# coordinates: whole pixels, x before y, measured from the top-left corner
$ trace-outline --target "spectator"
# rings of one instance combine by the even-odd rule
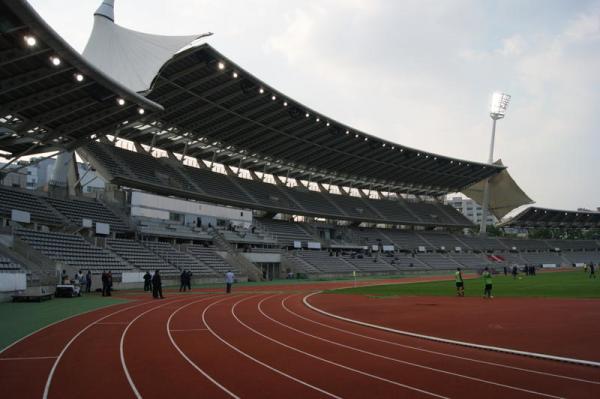
[[[113,283],[113,279],[112,272],[110,269],[107,274],[107,296],[111,296],[111,294]]]
[[[108,282],[108,274],[105,269],[102,274],[101,276],[102,286],[102,296],[107,296],[109,295]]]
[[[70,282],[67,272],[63,269],[61,276],[61,284],[69,284]]]
[[[187,270],[186,275],[186,283],[187,289],[191,291],[191,284],[192,272],[189,270]]]
[[[144,291],[152,291],[152,277],[149,272],[150,271],[146,271],[145,275],[143,276],[144,280]]]
[[[226,293],[231,293],[231,288],[235,278],[234,273],[230,270],[226,273],[225,278],[226,276]]]
[[[180,278],[180,285],[179,292],[185,292],[187,287],[187,271],[185,270],[181,273]]]
[[[164,299],[162,292],[162,285],[161,278],[158,268],[153,275],[152,280],[153,298],[158,299],[158,298],[163,299]]]
[[[92,274],[90,270],[88,270],[85,277],[85,281],[86,291],[87,293],[91,292],[92,280]]]

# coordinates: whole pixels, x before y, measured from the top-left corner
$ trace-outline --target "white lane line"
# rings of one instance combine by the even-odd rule
[[[286,344],[268,336],[260,332],[246,324],[237,317],[235,310],[238,304],[250,298],[246,298],[246,299],[239,301],[233,305],[231,312],[234,318],[243,326],[258,335],[270,341],[314,359],[319,360],[325,363],[339,367],[346,370],[378,380],[385,382],[417,392],[439,398],[448,398],[444,396],[408,385],[391,380],[372,374],[323,358]],[[264,299],[272,297],[270,296]]]
[[[76,339],[86,331],[97,323],[110,317],[116,314],[135,308],[146,305],[150,302],[144,302],[131,306],[127,307],[111,313],[89,324],[81,330],[67,342],[56,359],[48,375],[43,394],[42,398],[47,399],[54,374],[59,363],[67,350]]]
[[[195,328],[191,329],[169,329],[170,332],[186,332],[203,331],[208,331],[208,329],[206,328]]]
[[[436,351],[390,341],[365,335],[319,322],[303,316],[289,309],[286,304],[288,297],[286,297],[282,303],[283,306],[286,311],[294,316],[321,326],[348,334],[383,343],[404,348],[446,357],[497,367],[523,372],[563,379],[585,383],[600,385],[600,381],[596,381],[573,377],[553,373],[534,370],[509,365],[501,363],[487,361]]]
[[[129,323],[127,322],[102,322],[98,323],[95,324],[99,325],[126,325]]]
[[[143,316],[157,309],[162,308],[168,305],[172,305],[173,303],[177,303],[182,302],[191,298],[187,298],[183,299],[180,299],[168,302],[161,305],[155,306],[141,313],[129,322],[127,326],[122,333],[120,341],[120,358],[122,367],[126,377],[132,390],[137,399],[143,399],[132,379],[125,361],[124,350],[124,341],[127,333],[130,327],[139,319]]]
[[[403,360],[396,358],[383,355],[333,341],[314,335],[293,327],[277,320],[269,316],[263,311],[262,306],[263,302],[268,298],[265,298],[258,303],[258,309],[261,314],[268,319],[278,324],[291,330],[315,339],[344,348],[375,357],[410,366],[431,371],[479,382],[500,387],[519,391],[541,396],[558,399],[562,397],[543,393],[527,389],[504,384],[482,379],[428,366]]]
[[[12,361],[31,360],[40,360],[55,359],[58,357],[56,356],[48,356],[40,357],[42,356],[38,357],[18,357],[4,358],[0,358],[0,361]]]
[[[257,363],[270,370],[309,388],[313,389],[330,397],[338,399],[343,399],[336,395],[318,387],[310,384],[269,365],[259,360],[244,352],[232,344],[227,341],[216,333],[214,331],[206,321],[206,313],[212,306],[229,298],[227,297],[215,302],[214,302],[207,307],[202,314],[202,319],[205,324],[213,336],[214,336],[226,345],[237,352],[254,362]],[[251,298],[252,297],[247,298],[236,302],[236,304],[244,300]]]
[[[80,316],[97,311],[111,307],[125,304],[123,303],[115,303],[117,304],[112,304],[93,309],[88,310],[81,313],[75,314],[62,319],[58,320],[36,330],[20,338],[4,348],[0,350],[0,355],[9,349],[28,338],[42,331],[55,325],[71,319]]]
[[[315,292],[304,296],[303,301],[306,306],[322,314],[342,320],[369,327],[398,334],[439,342],[468,347],[506,353],[510,354],[542,359],[576,364],[596,367],[600,367],[600,362],[551,355],[533,352],[522,351],[508,348],[484,345],[432,336],[405,331],[382,326],[348,318],[330,313],[313,305],[308,302],[308,298],[322,292]]]
[[[194,304],[201,302],[205,299],[214,298],[213,296],[208,298],[204,298],[197,301],[192,302],[179,308],[172,313],[169,318],[166,324],[166,329],[171,343],[176,349],[179,353],[186,361],[206,378],[230,396],[235,399],[240,399],[240,398],[217,381],[190,359],[176,343],[171,333],[171,332],[176,330],[171,330],[170,327],[172,319],[179,311],[184,309]],[[222,299],[216,302],[224,300]]]

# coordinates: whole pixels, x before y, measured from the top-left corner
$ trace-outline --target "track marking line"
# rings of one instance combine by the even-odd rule
[[[131,309],[146,305],[150,302],[143,302],[132,306],[126,307],[102,317],[89,324],[81,330],[67,342],[56,359],[48,375],[43,394],[42,398],[47,399],[52,380],[57,367],[65,353],[74,341],[86,331],[97,323],[109,317]]]
[[[169,329],[170,332],[186,332],[203,331],[208,331],[208,329],[206,328],[195,328],[191,329]]]
[[[314,359],[319,360],[328,364],[336,366],[355,373],[359,374],[381,381],[385,382],[417,392],[435,397],[448,399],[448,397],[444,396],[395,381],[359,370],[312,354],[272,338],[258,331],[246,324],[237,317],[235,310],[238,304],[250,298],[246,298],[235,303],[231,310],[233,317],[243,326],[258,335],[270,341]],[[264,299],[272,298],[270,296]]]
[[[428,366],[383,355],[333,341],[314,335],[288,325],[269,316],[263,311],[262,306],[263,302],[268,298],[265,298],[258,303],[258,310],[263,316],[276,323],[291,330],[315,339],[338,346],[382,359],[410,366],[457,377],[505,388],[519,391],[541,396],[558,399],[562,399],[562,397],[543,393],[531,390],[482,379]],[[279,303],[283,304],[283,300]]]
[[[114,304],[111,304],[97,308],[88,310],[81,313],[75,314],[62,319],[56,321],[42,327],[22,337],[0,350],[0,355],[9,349],[23,341],[28,338],[46,329],[63,322],[79,316],[86,315],[86,314],[105,309],[115,306],[124,305],[124,303],[118,303]]]
[[[268,369],[274,372],[305,386],[315,390],[328,396],[334,398],[339,399],[343,399],[336,395],[318,387],[310,384],[293,376],[286,373],[263,362],[258,359],[253,357],[235,346],[217,334],[209,325],[206,320],[206,313],[212,306],[230,298],[225,298],[212,303],[203,311],[202,315],[202,319],[212,335],[229,347],[252,361],[259,364]],[[250,296],[244,300],[252,298]]]
[[[179,299],[160,305],[155,306],[143,312],[138,315],[128,323],[121,336],[119,348],[120,354],[120,358],[122,367],[128,382],[134,394],[138,399],[143,399],[137,388],[130,374],[126,364],[124,352],[124,341],[127,333],[130,327],[139,319],[143,316],[153,311],[167,306],[176,303],[182,302],[191,298]]]
[[[285,310],[294,316],[319,325],[348,334],[400,347],[446,357],[497,367],[505,368],[535,374],[564,379],[585,383],[600,385],[599,381],[590,380],[546,372],[528,369],[510,365],[482,360],[436,351],[399,343],[369,336],[336,327],[307,318],[296,313],[287,307],[286,302],[289,297],[286,297],[282,303]]]
[[[4,358],[0,358],[0,361],[12,361],[31,360],[40,360],[55,359],[58,357],[56,356],[45,356],[43,357],[16,357]]]
[[[95,324],[99,325],[126,325],[129,323],[127,322],[100,322]]]
[[[309,304],[308,299],[312,296],[321,293],[321,291],[306,295],[303,299],[305,305],[314,310],[325,315],[356,324],[394,333],[428,340],[473,348],[506,353],[510,354],[556,361],[596,367],[600,367],[600,362],[571,358],[557,356],[533,352],[522,351],[506,348],[485,345],[455,340],[415,333],[407,331],[395,329],[365,322],[333,314]]]
[[[217,381],[190,359],[177,344],[172,336],[170,327],[172,318],[180,311],[194,304],[201,302],[205,299],[210,299],[208,298],[204,298],[197,301],[192,302],[179,308],[172,313],[167,321],[166,325],[166,329],[171,343],[176,349],[179,353],[186,361],[206,378],[230,396],[235,399],[240,399],[240,398]],[[225,298],[215,302],[216,303],[222,301],[227,298]]]

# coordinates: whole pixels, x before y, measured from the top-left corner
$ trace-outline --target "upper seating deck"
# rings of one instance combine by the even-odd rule
[[[11,188],[5,187],[0,185],[0,215],[10,218],[12,209],[29,212],[31,217],[31,221],[51,225],[59,225],[64,223],[48,204],[39,196],[21,189]]]
[[[113,171],[113,177],[117,182],[126,180],[128,186],[163,192],[175,191],[191,198],[215,201],[221,203],[279,212],[285,212],[303,215],[318,216],[344,220],[372,221],[377,223],[400,224],[413,224],[467,226],[471,224],[459,215],[451,218],[447,215],[458,212],[450,206],[430,203],[401,202],[384,199],[369,199],[319,192],[296,187],[277,187],[272,184],[220,174],[204,169],[170,163],[165,168],[165,162],[143,153],[138,153],[97,143],[85,146],[83,153],[90,153],[93,158],[89,161],[101,163],[105,168]],[[188,184],[186,180],[193,181],[198,190]],[[113,156],[112,163],[106,160],[106,156]],[[103,156],[95,156],[96,152]],[[181,175],[188,176],[185,180]],[[94,151],[87,150],[94,147]],[[119,166],[126,165],[126,169]]]
[[[82,226],[82,218],[90,219],[95,222],[106,223],[110,225],[111,231],[121,232],[129,230],[123,220],[116,215],[104,205],[102,203],[94,201],[77,199],[70,199],[66,200],[53,198],[47,198],[46,201],[53,207],[71,221],[75,226]]]

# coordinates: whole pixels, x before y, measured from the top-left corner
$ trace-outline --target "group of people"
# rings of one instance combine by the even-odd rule
[[[586,273],[587,273],[589,269],[589,278],[596,278],[596,273],[595,269],[596,265],[592,262],[590,260],[589,265],[586,265],[584,269]]]
[[[164,299],[162,292],[162,280],[160,275],[160,271],[157,269],[152,276],[148,270],[143,277],[144,281],[144,291],[152,291],[153,298],[158,299]]]
[[[489,299],[493,298],[492,293],[493,284],[492,279],[492,275],[488,267],[485,267],[482,273],[482,277],[484,281],[484,292],[483,296],[485,299]],[[465,292],[464,287],[464,280],[462,274],[461,267],[457,267],[455,274],[455,283],[457,292],[457,296],[464,297]]]
[[[186,290],[190,290],[191,292],[191,281],[192,275],[191,271],[187,270],[185,270],[181,273],[180,278],[180,286],[179,291],[181,292],[185,292]]]

